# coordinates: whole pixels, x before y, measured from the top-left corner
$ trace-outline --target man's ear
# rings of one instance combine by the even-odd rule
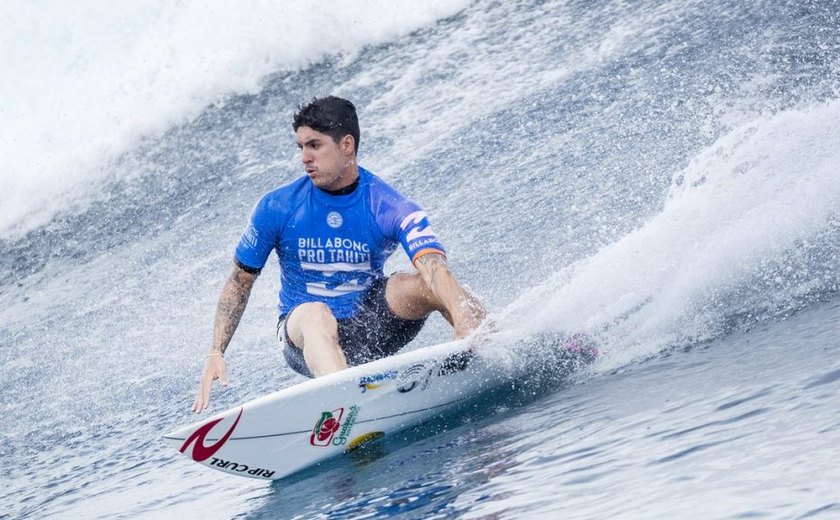
[[[355,152],[355,140],[351,134],[347,134],[339,141],[339,146],[342,152],[348,154]]]

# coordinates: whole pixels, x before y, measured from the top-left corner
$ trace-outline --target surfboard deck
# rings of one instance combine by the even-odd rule
[[[514,372],[491,361],[464,341],[455,341],[395,355],[304,382],[269,394],[164,435],[168,443],[194,461],[225,473],[266,480],[279,479],[344,452],[351,451],[379,437],[414,426],[495,388],[517,376]]]

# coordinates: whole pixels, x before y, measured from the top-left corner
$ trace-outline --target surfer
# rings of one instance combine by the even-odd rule
[[[208,406],[213,379],[227,385],[224,355],[247,304],[251,289],[272,250],[277,254],[281,270],[277,335],[290,368],[308,377],[317,377],[395,353],[417,335],[429,314],[438,310],[453,327],[455,339],[467,336],[484,320],[486,312],[478,298],[460,284],[447,264],[445,249],[430,225],[427,214],[416,204],[378,177],[357,164],[360,131],[355,107],[350,101],[332,96],[313,100],[294,115],[293,126],[307,176],[265,194],[257,204],[236,249],[233,269],[221,292],[215,316],[212,344],[207,355],[192,411],[200,412]],[[417,271],[383,275],[384,262],[401,245]]]

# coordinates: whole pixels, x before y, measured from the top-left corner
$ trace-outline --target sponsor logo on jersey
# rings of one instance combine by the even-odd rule
[[[416,252],[425,246],[439,247],[439,240],[429,223],[427,214],[422,210],[411,213],[402,220],[400,227],[403,230],[408,230],[405,238],[409,251]]]
[[[424,211],[420,210],[412,213],[408,215],[401,221],[400,228],[404,230],[410,225],[415,225],[420,224],[423,220],[428,218],[428,214]]]
[[[250,224],[243,235],[242,239],[247,246],[253,248],[257,247],[257,239],[258,233],[256,229],[253,224]]]
[[[360,377],[357,385],[362,389],[362,394],[369,390],[373,390],[379,388],[385,381],[395,379],[397,378],[399,372],[395,371],[391,371]]]
[[[212,457],[225,444],[232,434],[238,423],[243,412],[243,408],[240,407],[239,413],[233,423],[224,435],[215,442],[209,446],[205,444],[206,437],[217,424],[224,420],[224,418],[220,418],[209,421],[200,427],[191,435],[186,439],[179,452],[184,453],[191,444],[194,445],[190,456],[197,462],[202,462]]]
[[[303,269],[321,271],[327,276],[331,276],[339,272],[371,272],[371,246],[365,242],[337,236],[331,237],[298,237],[297,257]]]
[[[413,245],[415,241],[422,238],[426,238],[427,239],[420,243],[417,243],[421,245],[427,243],[433,243],[438,241],[437,237],[435,233],[429,225],[424,228],[414,228],[407,234],[406,238],[407,242]]]
[[[335,211],[331,211],[327,216],[327,223],[331,228],[336,229],[342,226],[343,222],[343,218],[340,213]]]

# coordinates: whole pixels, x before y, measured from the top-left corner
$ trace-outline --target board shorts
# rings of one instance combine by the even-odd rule
[[[337,320],[339,344],[343,351],[349,367],[392,355],[413,340],[425,324],[426,318],[415,320],[404,319],[394,314],[388,305],[385,296],[386,278],[378,278],[371,285],[358,307],[358,312],[352,317]],[[295,311],[294,307],[289,313],[280,317],[277,328],[278,339],[283,347],[283,355],[290,368],[307,377],[313,377],[305,361],[302,349],[295,346],[288,335],[285,319]]]

